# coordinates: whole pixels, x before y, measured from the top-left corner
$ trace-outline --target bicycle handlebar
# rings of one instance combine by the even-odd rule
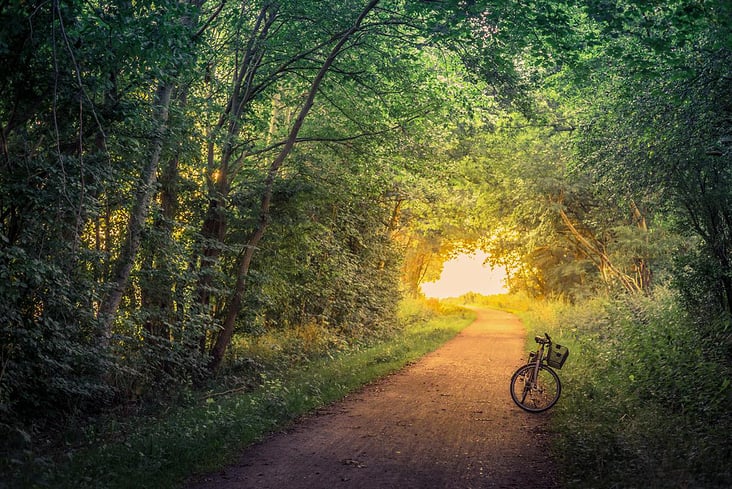
[[[536,343],[541,344],[551,344],[552,342],[551,338],[548,333],[544,333],[544,338],[537,336],[535,338]]]

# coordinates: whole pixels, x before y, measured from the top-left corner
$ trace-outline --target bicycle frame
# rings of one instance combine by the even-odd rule
[[[534,360],[535,366],[533,370],[533,373],[530,380],[532,388],[536,387],[536,380],[538,377],[538,373],[541,366],[544,362],[545,343],[541,343],[540,346],[534,354]]]

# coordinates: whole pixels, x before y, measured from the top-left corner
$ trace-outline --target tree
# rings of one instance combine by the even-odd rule
[[[411,18],[376,2],[365,7],[359,4],[341,4],[337,8],[341,15],[329,15],[328,19],[352,18],[360,13],[371,13],[366,23],[356,22],[356,29],[331,20],[315,31],[315,38],[300,35],[300,50],[292,50],[292,44],[287,44],[294,25],[305,24],[309,29],[312,19],[323,14],[312,10],[312,5],[299,3],[295,6],[279,5],[275,12],[267,3],[256,18],[252,32],[263,38],[248,43],[256,52],[244,51],[240,59],[225,111],[211,134],[217,134],[228,123],[220,158],[214,155],[215,141],[209,144],[209,162],[215,162],[215,178],[208,216],[202,228],[204,241],[209,244],[200,257],[202,275],[199,287],[202,306],[206,307],[210,299],[212,265],[219,261],[219,252],[226,237],[227,210],[226,201],[239,172],[264,173],[261,181],[253,183],[260,193],[261,205],[247,238],[240,244],[241,250],[232,271],[236,281],[228,298],[216,301],[222,326],[212,346],[212,368],[217,368],[231,339],[241,307],[252,259],[270,218],[271,192],[285,160],[296,143],[321,140],[338,141],[339,136],[319,135],[323,130],[309,129],[313,136],[298,137],[317,95],[323,106],[331,107],[326,120],[335,118],[351,131],[340,136],[342,142],[379,134],[397,128],[408,130],[407,120],[433,113],[445,102],[443,97],[428,98],[436,93],[435,76],[424,70],[424,59],[419,51],[427,51],[421,37],[426,31]],[[248,135],[253,121],[252,115],[265,106],[259,96],[266,93],[272,102],[266,140]],[[294,89],[306,99],[297,113],[290,104],[289,113],[284,113],[278,104],[289,99],[299,105],[299,97],[292,98]],[[262,167],[260,161],[273,150],[278,150],[269,166]],[[310,78],[308,72],[319,69],[310,87],[303,86],[301,81]],[[236,146],[231,143],[244,135],[248,137],[246,145]],[[331,87],[342,88],[350,97],[336,96]],[[429,8],[414,14],[426,18],[434,14]],[[239,93],[242,86],[249,87],[250,99]],[[268,51],[272,46],[287,46],[287,50]],[[239,115],[229,113],[234,106],[241,110]],[[321,29],[333,29],[324,39]],[[251,79],[242,85],[244,72]],[[244,116],[248,117],[247,124],[237,121]],[[333,125],[330,132],[338,132],[338,125]],[[359,99],[370,102],[371,106],[360,103]],[[400,39],[401,45],[395,45],[393,39]],[[274,52],[276,63],[270,59]],[[300,79],[291,79],[295,73]]]
[[[202,373],[203,358],[213,351],[211,367],[220,366],[232,336],[264,317],[291,321],[356,322],[353,334],[379,327],[393,311],[400,251],[409,247],[404,231],[417,215],[453,215],[446,225],[428,224],[418,231],[444,254],[453,244],[442,238],[468,226],[475,236],[476,214],[454,211],[474,197],[462,187],[455,202],[443,199],[452,189],[445,180],[457,180],[451,151],[460,151],[457,137],[470,132],[509,99],[516,100],[536,71],[513,61],[513,54],[526,53],[533,42],[527,33],[539,34],[536,46],[556,46],[547,21],[566,19],[567,8],[552,9],[551,2],[484,1],[407,2],[400,0],[324,2],[301,1],[207,2],[200,0],[146,3],[124,1],[1,3],[0,61],[19,69],[0,72],[0,272],[2,361],[0,401],[5,414],[36,416],[59,398],[68,410],[117,398],[133,398],[156,386],[186,383]],[[291,230],[299,230],[306,271],[280,270],[284,252],[297,250]],[[259,300],[277,282],[291,287],[276,303]],[[337,183],[319,182],[313,175],[333,178]],[[521,16],[530,14],[536,26],[527,25]],[[302,305],[295,313],[288,297]],[[490,83],[477,83],[481,76],[491,76]]]
[[[7,417],[46,415],[60,409],[73,409],[109,398],[110,388],[98,374],[109,369],[109,351],[99,346],[96,312],[102,284],[106,284],[105,253],[116,253],[116,243],[110,239],[116,232],[111,218],[104,224],[105,209],[127,209],[123,200],[136,171],[133,162],[143,161],[145,150],[140,148],[131,133],[145,134],[149,105],[137,95],[154,92],[148,84],[150,66],[166,65],[170,50],[148,40],[155,37],[162,44],[176,36],[164,35],[160,12],[142,9],[135,11],[125,2],[101,5],[78,2],[5,3],[0,7],[3,64],[18,67],[0,74],[0,121],[2,148],[0,177],[0,274],[3,278],[0,331],[0,409]],[[95,237],[89,230],[100,230]],[[167,6],[179,7],[178,1]]]
[[[672,216],[680,233],[700,237],[706,255],[713,263],[717,301],[728,312],[732,310],[732,282],[730,278],[729,208],[731,191],[729,174],[730,158],[728,136],[732,131],[729,115],[732,109],[729,104],[730,80],[730,5],[726,2],[694,2],[678,1],[659,5],[624,2],[625,9],[602,11],[598,7],[592,13],[609,37],[605,51],[589,60],[595,67],[604,62],[603,96],[583,118],[578,147],[583,169],[611,193],[661,209],[663,214]],[[699,274],[707,275],[710,267],[701,265]],[[687,285],[683,287],[689,292],[698,288]]]

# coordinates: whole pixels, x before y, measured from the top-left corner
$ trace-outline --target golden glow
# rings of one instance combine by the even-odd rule
[[[483,263],[488,255],[479,251],[471,254],[462,254],[445,262],[439,281],[433,282],[428,282],[421,285],[422,292],[428,297],[437,298],[458,297],[470,291],[484,295],[490,295],[507,293],[504,283],[506,275],[503,269],[494,269]]]

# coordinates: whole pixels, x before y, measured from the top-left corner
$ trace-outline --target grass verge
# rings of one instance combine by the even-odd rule
[[[729,325],[725,320],[715,325],[701,324],[680,307],[674,294],[659,287],[653,297],[598,298],[579,304],[541,302],[507,297],[491,299],[490,306],[516,311],[529,331],[529,341],[546,331],[558,342],[569,347],[571,353],[560,374],[563,388],[562,397],[552,410],[553,452],[566,489],[578,489],[676,489],[680,488],[719,489],[732,487],[732,445],[729,440],[732,424],[729,406],[732,399],[730,354],[732,342]]]
[[[69,452],[52,463],[36,458],[30,461],[14,461],[19,467],[11,487],[97,488],[120,489],[158,488],[162,489],[179,487],[184,480],[192,475],[216,470],[231,462],[242,449],[271,432],[281,428],[306,413],[340,399],[360,387],[397,370],[438,347],[454,336],[474,319],[474,313],[455,307],[433,304],[429,308],[417,303],[408,303],[402,309],[401,320],[405,327],[389,338],[369,347],[343,352],[304,363],[295,368],[274,375],[262,372],[260,386],[247,392],[224,395],[207,395],[192,406],[173,409],[159,417],[120,421],[118,426],[105,426],[95,433],[91,427],[86,437],[94,442],[86,448]]]

